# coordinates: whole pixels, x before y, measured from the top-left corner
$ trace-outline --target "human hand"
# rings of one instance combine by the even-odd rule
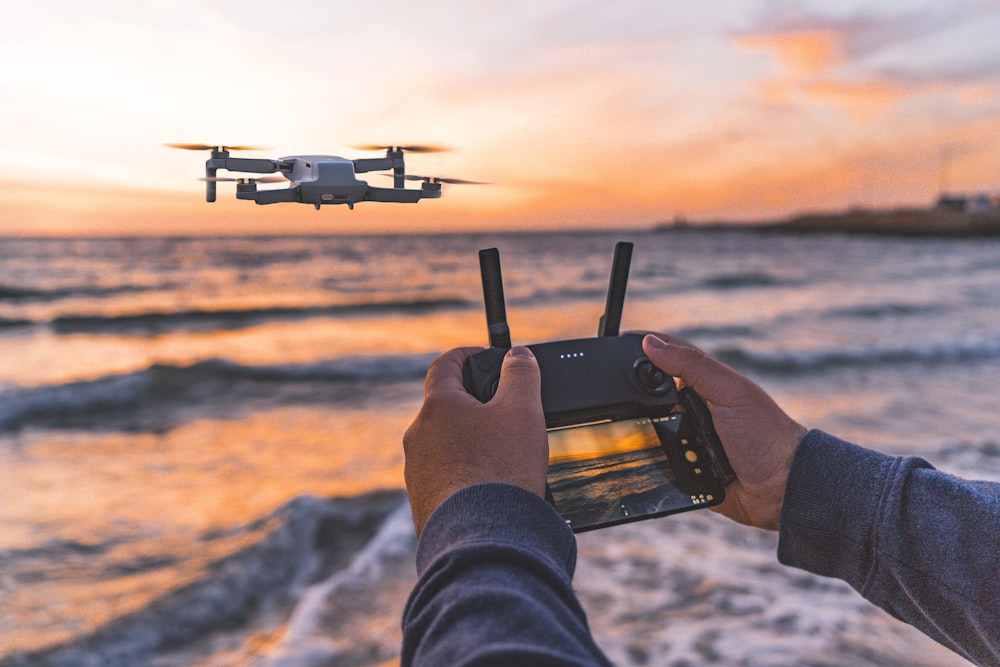
[[[451,494],[469,485],[486,482],[501,482],[519,486],[544,497],[548,458],[548,443],[540,392],[541,382],[537,361],[526,347],[514,347],[504,358],[497,392],[489,402],[484,404],[466,391],[461,373],[466,359],[482,348],[459,348],[443,354],[430,367],[426,376],[424,404],[403,438],[405,460],[404,475],[418,536],[434,510]]]
[[[715,428],[737,477],[726,489],[726,500],[713,509],[738,522],[771,530],[778,528],[785,487],[794,454],[807,430],[786,414],[763,389],[728,366],[681,339],[662,334],[650,334],[643,339],[643,350],[652,362],[663,371],[679,378],[705,401],[711,413]]]

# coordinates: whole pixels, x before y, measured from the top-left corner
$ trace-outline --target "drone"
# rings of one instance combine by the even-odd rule
[[[352,211],[355,204],[363,201],[378,202],[415,203],[422,199],[441,198],[443,184],[485,184],[480,182],[451,178],[417,176],[405,172],[404,153],[434,153],[449,150],[441,147],[420,145],[400,146],[357,146],[353,148],[366,151],[385,150],[385,157],[353,159],[323,155],[306,155],[269,159],[230,157],[230,151],[266,150],[256,146],[232,146],[169,142],[168,147],[189,150],[207,150],[212,152],[205,166],[206,202],[216,202],[216,184],[222,181],[236,181],[236,199],[251,200],[260,205],[287,202],[312,204],[318,211],[322,205],[346,204]],[[395,187],[375,187],[357,178],[357,174],[391,170]],[[255,178],[237,178],[216,176],[219,169],[228,171],[267,174],[280,172],[281,176],[267,176]],[[291,182],[288,188],[258,189],[258,183]],[[420,188],[406,188],[406,181],[421,181]]]

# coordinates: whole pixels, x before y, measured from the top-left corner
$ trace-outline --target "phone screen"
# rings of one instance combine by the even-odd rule
[[[661,434],[668,438],[676,429],[680,415],[612,421],[554,429],[548,431],[549,453],[548,485],[549,499],[575,532],[683,511],[717,503],[720,499],[713,491],[717,486],[707,474],[704,486],[699,480],[679,479],[678,473],[685,478],[691,466],[669,460],[668,449],[661,442]]]

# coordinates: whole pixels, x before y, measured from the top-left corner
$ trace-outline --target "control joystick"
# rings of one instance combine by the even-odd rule
[[[662,395],[668,393],[673,385],[673,378],[669,376],[657,367],[647,358],[643,356],[636,359],[633,364],[634,377],[641,389],[648,392],[653,395]]]

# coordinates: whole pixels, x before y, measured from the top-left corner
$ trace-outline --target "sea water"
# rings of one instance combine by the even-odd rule
[[[403,488],[401,435],[421,405],[423,372],[439,353],[455,346],[487,344],[476,251],[494,245],[501,249],[512,336],[516,344],[595,335],[616,240],[636,243],[622,328],[663,330],[690,340],[757,380],[800,422],[892,454],[917,454],[950,473],[1000,481],[1000,280],[1000,242],[677,230],[667,232],[194,238],[0,239],[0,665],[266,665],[275,667],[392,665],[398,660],[401,610],[415,578],[413,529]],[[709,511],[698,511],[580,534],[576,585],[598,643],[621,665],[958,665],[963,661],[866,602],[845,584],[777,564],[775,534],[737,525]]]

